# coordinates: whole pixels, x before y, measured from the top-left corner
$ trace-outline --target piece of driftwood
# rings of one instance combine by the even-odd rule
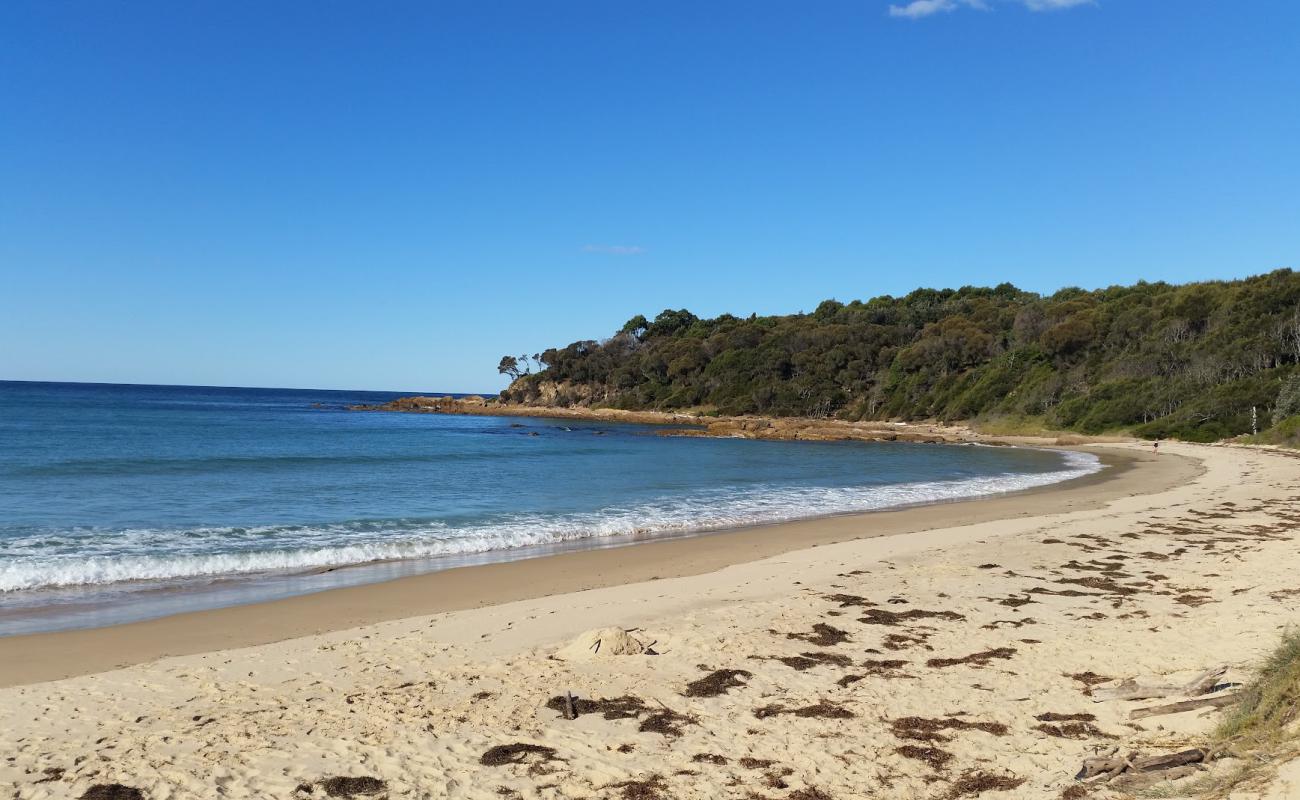
[[[1237,702],[1238,695],[1235,691],[1229,693],[1207,696],[1151,707],[1132,710],[1128,716],[1132,720],[1183,712],[1200,708],[1221,708],[1229,706]]]
[[[1131,791],[1149,787],[1162,782],[1175,780],[1189,776],[1197,772],[1197,767],[1186,765],[1158,772],[1140,773],[1126,773],[1116,778],[1107,785],[1124,790]]]
[[[1132,771],[1139,772],[1153,772],[1166,770],[1191,764],[1200,763],[1206,759],[1206,751],[1199,748],[1192,748],[1181,752],[1139,759],[1132,761]]]
[[[575,699],[571,691],[566,691],[565,697],[564,718],[568,720],[573,720],[578,717]]]
[[[1075,779],[1093,783],[1113,781],[1123,776],[1151,774],[1157,776],[1149,783],[1172,778],[1171,771],[1203,762],[1207,756],[1207,752],[1199,748],[1194,748],[1174,753],[1141,758],[1137,753],[1131,753],[1127,756],[1120,756],[1117,748],[1113,748],[1103,755],[1085,760]]]
[[[1137,700],[1178,696],[1194,697],[1208,693],[1215,687],[1227,670],[1227,666],[1219,666],[1202,673],[1190,682],[1180,686],[1165,685],[1161,686],[1140,686],[1134,679],[1129,679],[1113,687],[1100,687],[1092,689],[1091,694],[1095,703],[1111,700]]]

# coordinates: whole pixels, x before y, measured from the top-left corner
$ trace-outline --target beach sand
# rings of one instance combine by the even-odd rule
[[[0,790],[15,798],[75,798],[98,783],[137,787],[145,798],[272,797],[509,798],[945,798],[991,783],[983,798],[1059,798],[1086,756],[1113,745],[1151,753],[1179,750],[1214,725],[1218,713],[1204,709],[1131,721],[1129,711],[1162,701],[1096,701],[1084,692],[1099,677],[1177,684],[1216,664],[1229,665],[1225,681],[1242,680],[1300,610],[1300,461],[1286,454],[1240,448],[1169,444],[1156,459],[1144,445],[1106,445],[1113,467],[1102,477],[1020,495],[890,512],[841,517],[451,571],[256,605],[202,612],[121,627],[0,639]],[[579,719],[566,720],[551,699],[570,690],[578,699]],[[1038,719],[1048,715],[1093,715],[1096,719]]]

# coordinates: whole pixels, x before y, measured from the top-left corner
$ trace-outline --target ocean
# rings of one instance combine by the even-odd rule
[[[880,443],[815,443],[656,436],[653,427],[553,419],[425,415],[348,411],[351,404],[384,402],[406,393],[92,384],[0,382],[0,635],[90,626],[278,597],[464,564],[531,556],[574,547],[608,546],[746,525],[960,499],[1045,485],[1098,471],[1100,464],[1090,455],[1021,448]]]

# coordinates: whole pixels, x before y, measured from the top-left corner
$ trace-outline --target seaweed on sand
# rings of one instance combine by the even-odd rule
[[[714,697],[726,694],[730,689],[746,686],[745,679],[752,677],[752,673],[744,670],[726,669],[719,669],[702,678],[687,684],[686,690],[683,694],[687,697]]]
[[[137,788],[115,783],[109,784],[97,784],[92,786],[81,795],[81,800],[143,800],[144,794]]]
[[[952,783],[945,797],[952,800],[963,797],[978,796],[987,791],[1006,791],[1017,788],[1024,783],[1024,779],[1011,775],[996,775],[975,770],[965,773]]]
[[[896,626],[903,622],[925,619],[941,619],[951,621],[961,621],[966,618],[957,612],[947,611],[933,611],[918,609],[914,609],[904,612],[892,612],[884,609],[872,608],[865,611],[865,616],[858,620],[863,623],[879,625]]]
[[[815,646],[822,647],[828,647],[837,645],[849,640],[849,635],[847,631],[841,630],[825,623],[815,623],[811,633],[786,633],[787,638],[805,641]]]
[[[386,790],[387,784],[382,780],[370,776],[350,777],[337,776],[319,781],[318,784],[329,797],[347,798],[376,795]]]
[[[944,731],[954,730],[958,731],[977,730],[996,736],[1005,736],[1008,732],[1007,726],[1001,723],[991,722],[973,722],[951,716],[944,718],[927,718],[911,716],[896,719],[891,722],[891,732],[898,738],[926,742],[950,742],[952,737],[944,735]]]
[[[612,784],[608,788],[620,789],[623,800],[667,800],[668,796],[664,793],[667,789],[667,785],[662,775],[656,773],[640,780],[630,780]]]
[[[813,705],[795,708],[790,708],[776,704],[765,706],[755,710],[755,716],[760,719],[784,714],[788,714],[804,718],[843,719],[849,719],[855,716],[852,712],[841,705],[824,699]]]
[[[1017,651],[1013,648],[1007,647],[1002,647],[975,653],[959,658],[932,658],[927,661],[927,666],[934,668],[941,668],[964,664],[982,667],[987,666],[995,659],[1011,659]]]
[[[905,745],[895,749],[895,752],[907,758],[922,761],[936,771],[941,771],[954,756],[950,753],[939,748],[915,745]]]
[[[524,763],[532,755],[536,755],[539,762],[559,760],[554,748],[546,746],[517,742],[511,744],[494,746],[482,754],[480,758],[480,764],[487,766],[499,766]]]

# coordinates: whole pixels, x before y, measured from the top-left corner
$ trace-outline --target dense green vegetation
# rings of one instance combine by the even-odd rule
[[[1251,432],[1253,413],[1261,430],[1300,412],[1300,274],[1283,270],[1243,280],[1174,285],[1151,283],[1089,291],[1070,287],[1045,297],[1004,284],[993,288],[921,289],[901,298],[885,296],[846,304],[827,299],[808,315],[699,318],[685,310],[666,310],[651,320],[638,316],[605,342],[581,341],[531,357],[540,371],[530,372],[530,358],[502,360],[517,378],[502,396],[516,402],[580,403],[634,409],[704,408],[718,413],[949,420],[985,419],[1094,433],[1128,429],[1140,436],[1205,441]]]

